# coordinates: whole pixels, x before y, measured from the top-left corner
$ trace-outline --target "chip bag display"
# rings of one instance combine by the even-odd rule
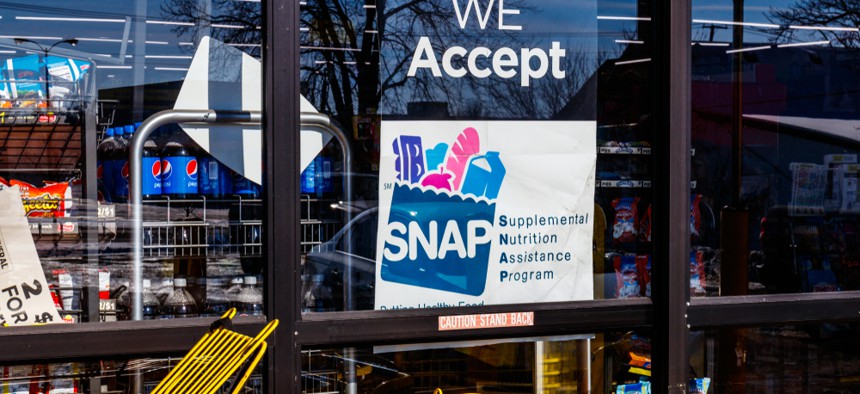
[[[616,280],[616,298],[631,298],[640,297],[641,293],[639,273],[637,266],[637,256],[632,254],[627,254],[623,255],[617,255],[613,257],[613,265],[615,270]]]
[[[72,192],[69,182],[45,182],[45,186],[41,187],[36,186],[27,182],[13,179],[8,181],[0,178],[0,189],[14,186],[18,186],[20,190],[20,196],[24,205],[25,215],[28,217],[53,217],[57,218],[70,216],[69,210],[72,206]]]
[[[626,197],[613,200],[612,205],[615,210],[615,217],[613,227],[613,240],[616,244],[625,243],[631,243],[636,241],[638,230],[638,216],[637,207],[640,197]]]
[[[702,194],[691,194],[690,213],[690,232],[691,242],[695,242],[700,239],[701,231],[702,219],[701,210],[700,206],[702,198]]]

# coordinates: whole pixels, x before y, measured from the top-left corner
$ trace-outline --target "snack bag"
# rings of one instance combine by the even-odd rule
[[[639,274],[640,285],[641,289],[640,290],[642,295],[646,297],[651,297],[651,282],[650,278],[651,264],[651,259],[650,255],[636,255],[636,264],[637,270]]]
[[[707,394],[709,387],[710,382],[710,378],[694,378],[690,380],[689,389],[689,394]]]
[[[639,242],[651,242],[651,205],[649,205],[645,211],[639,224]]]
[[[20,194],[27,217],[65,217],[69,216],[69,209],[72,206],[71,201],[72,196],[71,189],[68,182],[46,182],[45,186],[40,188],[26,182],[12,179],[8,183],[9,186],[19,186],[20,190]]]
[[[639,383],[620,385],[617,386],[616,390],[616,394],[650,394],[650,382],[639,382]]]
[[[692,249],[690,255],[690,290],[692,296],[699,296],[705,294],[705,286],[706,280],[704,266],[704,255],[703,251],[696,249]]]
[[[613,261],[616,277],[616,298],[631,298],[640,297],[641,292],[636,260],[637,260],[637,255],[620,255],[614,256]]]
[[[695,242],[700,239],[701,225],[701,210],[700,205],[702,198],[702,194],[695,194],[691,195],[690,216],[690,232],[691,242]]]
[[[615,210],[615,216],[613,228],[613,241],[617,244],[635,242],[638,232],[637,228],[638,222],[638,217],[637,208],[639,197],[626,197],[613,200],[612,205]]]

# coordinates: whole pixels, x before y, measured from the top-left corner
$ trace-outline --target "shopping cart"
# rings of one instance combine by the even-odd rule
[[[208,394],[216,392],[223,387],[230,377],[237,373],[237,376],[228,392],[232,394],[237,394],[265,353],[267,346],[265,339],[272,333],[280,321],[276,319],[268,323],[256,337],[251,337],[231,331],[232,319],[236,314],[236,308],[231,308],[218,320],[213,323],[209,330],[197,343],[182,360],[154,390],[151,394],[186,393]]]

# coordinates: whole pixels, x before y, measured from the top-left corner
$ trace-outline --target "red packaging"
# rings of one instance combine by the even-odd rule
[[[639,275],[640,285],[640,293],[642,296],[649,297],[651,296],[651,281],[650,277],[651,263],[651,255],[636,255],[636,267]]]
[[[4,184],[8,186],[18,186],[20,189],[20,194],[27,217],[65,217],[69,215],[67,209],[71,207],[71,189],[68,182],[46,182],[46,186],[40,188],[29,183],[13,179]]]
[[[649,205],[643,215],[641,220],[639,224],[639,240],[642,242],[651,242],[651,206]]]
[[[702,198],[702,194],[695,194],[691,195],[690,216],[690,230],[691,242],[695,242],[699,240],[700,236],[702,218],[701,217],[701,210],[700,205]]]
[[[702,250],[696,249],[692,249],[690,255],[690,287],[691,295],[697,296],[706,294],[705,288],[706,282],[704,263],[704,254]]]
[[[640,297],[641,292],[636,261],[637,256],[629,254],[625,255],[618,255],[613,257],[613,261],[616,277],[616,298],[631,298]]]
[[[626,197],[613,200],[612,205],[615,210],[615,217],[613,227],[613,240],[616,244],[621,243],[630,243],[635,242],[638,232],[638,218],[637,207],[640,197]]]

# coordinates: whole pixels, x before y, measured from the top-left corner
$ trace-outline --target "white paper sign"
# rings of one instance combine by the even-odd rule
[[[61,323],[62,321],[55,307],[33,240],[20,196],[18,186],[0,190],[0,325],[20,326],[44,323]]]
[[[376,310],[582,300],[592,300],[592,250],[596,147],[596,123],[590,121],[383,121],[381,130],[380,193],[375,303]]]

